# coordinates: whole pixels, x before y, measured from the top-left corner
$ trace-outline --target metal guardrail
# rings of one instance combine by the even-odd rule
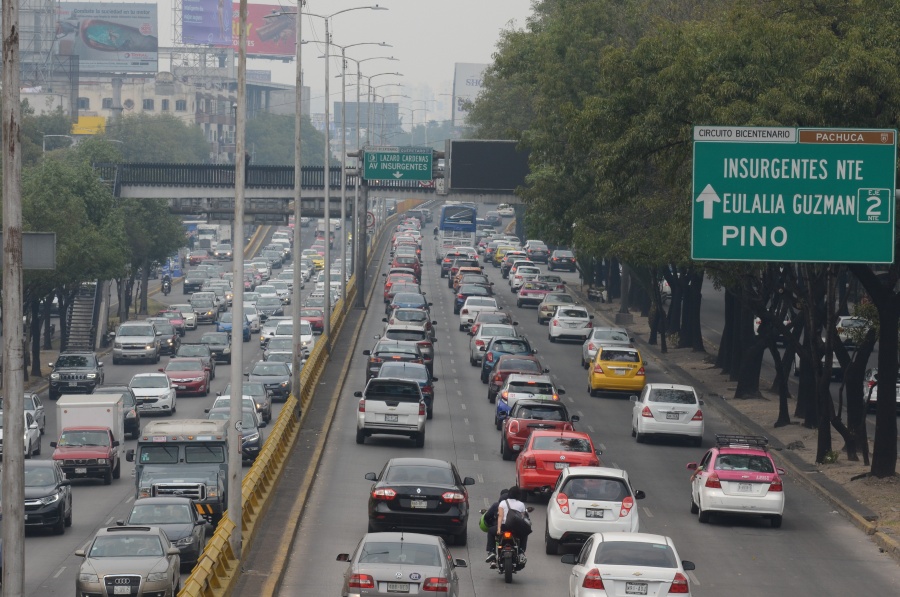
[[[95,163],[94,168],[102,179],[111,183],[115,194],[119,195],[122,186],[222,187],[235,187],[235,165],[225,164],[141,163]],[[264,188],[279,189],[294,188],[294,166],[277,166],[251,165],[247,168],[246,188]],[[385,180],[381,181],[369,181],[370,188],[380,188],[415,189],[424,193],[434,193],[434,184],[429,182]],[[323,167],[306,166],[302,168],[301,187],[308,189],[324,189],[325,172]],[[330,188],[341,189],[341,169],[332,169],[329,176]],[[357,175],[347,175],[346,186],[352,188],[357,182]]]

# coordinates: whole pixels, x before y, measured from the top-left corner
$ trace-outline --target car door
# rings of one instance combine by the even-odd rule
[[[30,412],[25,412],[25,434],[27,438],[27,446],[29,446],[31,451],[34,451],[39,448],[41,439],[40,436],[40,431],[37,425],[35,425],[35,420]],[[31,429],[34,424],[35,428]]]
[[[578,596],[584,577],[588,571],[589,561],[590,555],[593,547],[594,537],[589,537],[585,542],[572,569],[569,579],[569,593],[571,597]]]

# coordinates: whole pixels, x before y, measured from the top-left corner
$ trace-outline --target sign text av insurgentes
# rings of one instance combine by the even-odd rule
[[[694,128],[694,165],[692,258],[699,260],[781,261],[887,263],[893,261],[896,152],[896,130],[807,129],[780,127],[739,127],[699,126]]]

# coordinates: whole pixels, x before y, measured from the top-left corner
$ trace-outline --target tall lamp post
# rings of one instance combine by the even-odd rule
[[[382,104],[382,108],[381,112],[382,116],[382,132],[381,137],[382,141],[382,145],[384,145],[387,137],[385,129],[386,127],[385,100],[388,98],[404,98],[409,99],[409,96],[404,94],[390,94],[381,96]]]
[[[376,45],[382,47],[393,47],[384,42],[361,42],[345,45],[332,44],[341,49],[340,55],[342,68],[340,76],[342,81],[341,131],[341,218],[342,231],[347,222],[346,169],[347,154],[346,147],[346,67],[347,61],[346,52],[347,48],[365,45]],[[340,256],[341,254],[341,278],[340,283],[342,304],[346,302],[347,258],[347,243],[343,238],[342,233]],[[327,54],[319,58],[325,58],[326,62],[334,55]],[[357,114],[359,109],[357,98]]]
[[[423,103],[423,107],[419,108],[411,108],[412,114],[412,121],[413,139],[414,137],[414,115],[416,111],[425,111],[425,118],[423,119],[424,137],[424,144],[428,146],[428,135],[427,126],[428,102],[437,102],[433,99],[423,99],[421,100],[413,100],[411,104]]]
[[[373,140],[372,137],[372,130],[374,126],[374,107],[373,103],[375,92],[379,87],[394,86],[402,87],[402,85],[397,83],[393,83],[374,86],[371,85],[371,79],[381,76],[390,75],[402,77],[404,75],[398,72],[385,72],[366,77],[369,91],[368,105],[371,111],[371,114],[368,119],[367,138],[367,145],[371,145]]]

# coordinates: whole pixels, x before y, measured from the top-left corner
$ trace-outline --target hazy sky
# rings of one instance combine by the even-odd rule
[[[327,15],[344,9],[377,4],[388,9],[384,11],[356,10],[332,18],[332,40],[334,44],[347,45],[362,42],[386,42],[394,47],[363,46],[347,49],[347,55],[356,58],[376,56],[394,56],[398,61],[374,60],[363,63],[363,76],[384,72],[401,72],[405,77],[377,76],[372,85],[401,80],[403,89],[379,89],[382,94],[403,93],[412,99],[394,98],[390,101],[408,102],[433,96],[441,104],[429,103],[428,119],[439,120],[450,117],[450,98],[438,94],[451,93],[455,62],[490,63],[501,30],[509,27],[522,28],[531,12],[531,0],[377,0],[371,3],[366,0],[307,0],[305,12]],[[311,42],[303,46],[303,65],[306,85],[312,88],[312,112],[324,111],[324,60],[317,58],[324,53],[324,25],[322,19],[306,17],[303,24],[304,39]],[[273,70],[273,81],[294,84],[294,64],[268,60],[251,60],[248,68]],[[172,42],[172,0],[158,2],[161,45],[169,46]],[[331,78],[331,101],[340,101],[341,79]],[[294,12],[297,3],[272,0],[268,2],[251,1],[250,4],[275,4]],[[334,59],[331,64],[332,76],[340,72],[340,59]],[[355,101],[355,89],[348,88],[348,101]],[[416,112],[416,121],[424,116],[422,112]],[[161,60],[160,69],[168,67]],[[350,71],[356,66],[348,61]],[[347,85],[356,81],[352,76]]]

